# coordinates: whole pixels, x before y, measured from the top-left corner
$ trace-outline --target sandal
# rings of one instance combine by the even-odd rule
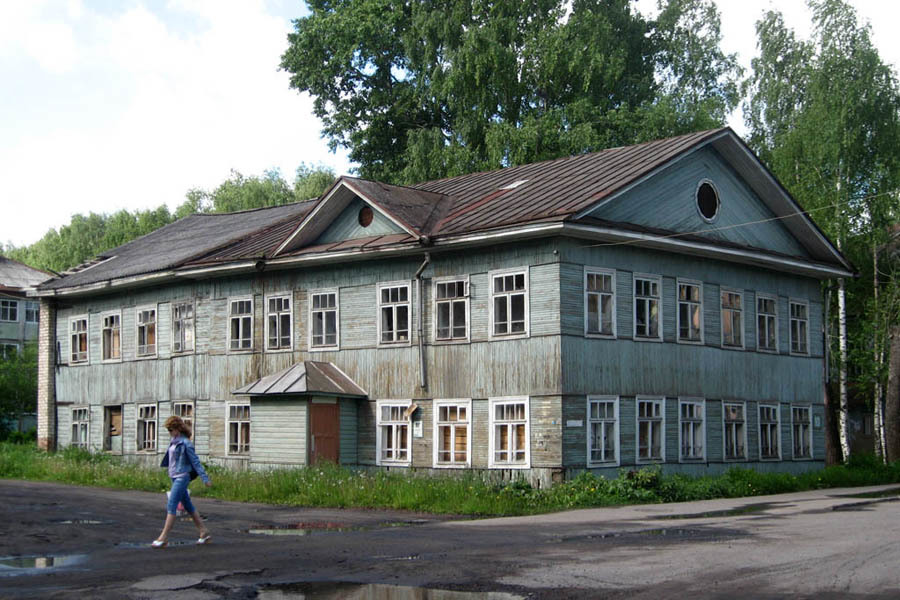
[[[208,543],[211,539],[211,534],[207,533],[206,533],[199,538],[196,543],[198,545],[203,545]]]
[[[152,549],[153,548],[158,548],[156,549],[164,548],[167,546],[168,542],[167,540],[154,540],[151,544]]]

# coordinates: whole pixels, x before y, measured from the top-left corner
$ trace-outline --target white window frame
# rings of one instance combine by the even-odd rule
[[[721,287],[719,291],[720,327],[721,333],[721,347],[724,349],[743,350],[746,346],[745,333],[746,326],[745,319],[746,308],[745,303],[744,292],[733,288]],[[740,326],[739,330],[740,338],[740,345],[730,343],[726,343],[725,332],[725,319],[726,311],[733,312],[737,311],[740,319]],[[724,306],[724,294],[730,294],[737,295],[740,300],[740,309],[728,308]]]
[[[676,297],[676,339],[677,343],[697,345],[702,345],[704,342],[704,307],[703,305],[704,293],[703,283],[700,281],[680,278],[676,280],[676,287],[675,291]],[[685,339],[681,337],[681,307],[682,303],[690,305],[697,305],[699,309],[699,339],[695,340],[689,339]],[[699,298],[698,302],[688,301],[684,301],[680,299],[680,288],[682,285],[691,286],[698,288]]]
[[[0,343],[0,358],[5,358],[17,355],[20,351],[19,343],[2,342],[4,343]]]
[[[704,398],[690,397],[679,397],[678,402],[678,444],[679,462],[688,463],[705,462],[707,458],[708,435],[707,430],[706,407],[706,402]],[[691,405],[695,407],[699,407],[700,414],[699,419],[699,424],[702,439],[700,455],[685,456],[684,451],[684,425],[689,422],[684,420],[682,408],[687,405]],[[695,417],[688,420],[692,423],[696,423],[697,418]]]
[[[791,404],[791,426],[792,448],[792,459],[796,461],[808,461],[813,460],[813,425],[812,404]],[[804,422],[808,428],[808,456],[800,455],[798,456],[796,452],[797,444],[797,426],[804,424],[795,420],[795,410],[806,410],[808,415],[808,420]]]
[[[76,424],[83,424],[85,436],[84,437],[84,441],[76,443],[74,441],[74,434],[70,438],[70,446],[75,447],[79,447],[88,450],[90,447],[90,429],[91,413],[89,405],[83,405],[79,406],[73,406],[71,409],[70,436],[74,431]],[[87,418],[76,420],[75,416],[77,411],[84,411]]]
[[[135,414],[135,448],[138,453],[145,453],[149,454],[156,453],[159,447],[159,409],[157,403],[140,403],[136,405]],[[152,423],[153,435],[152,441],[143,436],[149,423]],[[142,411],[148,409],[152,409],[152,418],[143,418]]]
[[[0,300],[0,322],[19,322],[19,301],[13,299],[5,298]],[[12,318],[11,312],[15,312],[15,318]],[[5,319],[3,316],[5,313]]]
[[[449,277],[435,278],[432,283],[433,295],[432,303],[433,325],[433,339],[435,344],[442,344],[465,343],[470,342],[470,288],[469,275],[458,277]],[[445,303],[450,305],[450,338],[438,338],[438,315],[439,305]],[[452,321],[453,313],[453,308],[456,303],[463,303],[465,316],[465,333],[464,337],[453,337],[453,325]],[[451,283],[462,283],[465,291],[464,295],[445,299],[439,299],[437,292],[438,286],[442,284],[449,284]]]
[[[632,293],[633,321],[633,340],[638,341],[663,342],[663,327],[664,322],[663,318],[662,277],[659,275],[638,273],[634,273],[632,277],[632,282],[631,289]],[[657,294],[655,298],[657,305],[657,335],[638,335],[637,331],[638,317],[638,303],[639,299],[647,299],[648,302],[653,300],[654,296],[638,296],[635,289],[636,284],[639,280],[656,284],[657,288]],[[650,312],[648,307],[647,315],[648,317],[648,330]]]
[[[620,396],[596,395],[588,395],[586,407],[586,461],[588,467],[600,467],[619,466],[621,462],[620,429]],[[613,407],[613,419],[614,423],[613,432],[613,440],[615,459],[593,460],[592,456],[593,444],[592,425],[608,423],[610,418],[604,416],[596,419],[592,418],[591,408],[593,403],[611,403]]]
[[[233,402],[226,402],[225,411],[225,433],[224,438],[225,452],[227,456],[249,457],[252,446],[252,429],[251,431],[252,420],[251,403],[248,401],[237,401]],[[231,407],[247,407],[248,419],[231,419]],[[240,425],[246,423],[249,439],[246,450],[240,450],[240,433],[241,429]],[[238,450],[234,451],[231,450],[231,427],[232,423],[238,423],[238,441],[237,439]]]
[[[471,399],[442,399],[433,401],[433,466],[438,469],[471,468],[472,446],[472,404]],[[464,461],[457,461],[441,462],[439,458],[440,454],[439,442],[441,438],[439,432],[441,426],[450,427],[453,434],[450,439],[456,440],[455,430],[458,425],[466,425],[466,456]],[[441,407],[451,407],[464,408],[466,412],[466,419],[462,420],[442,422],[439,417]]]
[[[40,317],[40,303],[32,301],[25,301],[25,308],[24,312],[25,316],[25,323],[39,323]],[[33,314],[34,318],[29,320],[29,311]]]
[[[756,293],[756,347],[759,352],[778,354],[779,348],[779,335],[778,322],[779,318],[778,311],[778,297],[774,295],[765,293]],[[774,334],[775,348],[765,348],[760,345],[760,319],[761,315],[772,319]],[[760,313],[759,306],[760,300],[765,300],[773,302],[774,309],[774,313]]]
[[[643,464],[664,463],[666,459],[666,398],[662,396],[636,396],[635,401],[635,459],[637,464]],[[640,425],[642,421],[656,422],[660,422],[660,453],[659,457],[640,458]],[[641,417],[640,412],[640,403],[645,402],[659,405],[659,417],[654,416],[650,417]],[[652,439],[652,428],[651,430],[651,441]]]
[[[339,350],[341,338],[340,333],[341,329],[340,324],[340,288],[329,288],[325,289],[310,290],[308,293],[308,352],[318,352]],[[314,345],[313,341],[314,335],[314,314],[317,312],[328,312],[332,310],[335,312],[335,344],[328,344]],[[316,295],[335,294],[335,307],[332,309],[314,309],[313,304],[313,299]]]
[[[730,401],[726,400],[722,402],[722,430],[723,458],[724,462],[746,462],[749,457],[749,450],[747,445],[748,433],[748,417],[746,407],[746,403],[741,401]],[[729,457],[727,452],[728,426],[726,419],[726,412],[725,408],[729,405],[740,406],[743,417],[742,440],[743,456],[737,457]]]
[[[411,345],[414,327],[413,312],[413,287],[410,281],[383,282],[376,285],[376,302],[377,312],[376,317],[377,345],[383,347],[406,346]],[[384,308],[390,308],[394,325],[393,340],[384,341],[383,336],[383,331],[382,313]],[[406,301],[389,301],[384,304],[381,291],[392,288],[402,289],[406,287],[407,295]],[[407,317],[407,339],[397,339],[397,316],[398,308],[406,307]]]
[[[154,305],[137,306],[135,309],[135,358],[139,360],[144,359],[152,359],[157,357],[159,346],[159,314],[158,305]],[[146,352],[142,354],[140,351],[140,332],[142,325],[140,322],[140,314],[145,311],[153,311],[153,336],[154,342],[152,346],[152,352]],[[149,347],[149,343],[144,346]]]
[[[790,355],[810,356],[810,305],[807,300],[789,299],[788,306]],[[805,323],[805,339],[803,340],[804,350],[795,350],[794,321],[801,321]],[[792,309],[794,305],[805,307],[805,319],[795,319]]]
[[[196,316],[197,309],[196,302],[192,300],[183,300],[171,302],[172,332],[172,352],[176,354],[187,354],[195,351],[196,345]],[[191,315],[188,319],[182,315],[180,318],[177,314],[178,309],[183,306],[190,306],[191,310]],[[184,322],[190,322],[190,348],[185,340],[184,342],[186,328]],[[176,350],[176,343],[180,343],[182,347]],[[183,323],[179,329],[176,325],[179,322]]]
[[[90,323],[89,314],[83,314],[81,315],[74,315],[68,319],[69,327],[68,326],[69,353],[68,357],[70,365],[83,365],[90,364]],[[79,337],[83,334],[85,337],[85,350],[83,359],[76,359],[72,343],[72,338],[75,333],[73,330],[74,323],[84,320],[85,328],[83,332],[76,332]]]
[[[230,297],[227,299],[226,310],[226,351],[229,353],[245,353],[254,351],[255,337],[254,333],[255,329],[255,300],[253,296]],[[239,302],[250,302],[250,311],[248,315],[243,313],[236,315],[232,314],[233,304]],[[244,319],[249,318],[249,347],[241,347],[241,342],[244,338],[243,334],[245,330],[243,326]],[[236,341],[238,342],[238,347],[234,348],[231,343],[236,340],[232,337],[232,323],[236,318],[239,322],[238,330],[240,334]]]
[[[397,408],[406,413],[412,404],[412,400],[377,400],[376,405],[376,466],[400,466],[407,467],[412,464],[412,422],[411,415],[406,415],[405,419],[391,420],[385,421],[382,417],[382,408]],[[384,428],[390,428],[392,439],[394,439],[396,433],[395,429],[400,425],[406,425],[406,452],[407,456],[405,460],[393,459],[385,459],[382,455],[382,445],[384,441]]]
[[[265,324],[264,333],[265,338],[264,345],[266,352],[289,352],[293,350],[294,346],[294,301],[293,294],[289,291],[270,294],[264,296],[264,303],[265,313],[264,320]],[[289,341],[287,346],[282,346],[281,341],[282,335],[278,335],[278,345],[274,348],[270,346],[271,317],[274,313],[280,328],[281,319],[279,318],[286,313],[288,317]],[[289,307],[287,311],[282,310],[275,313],[270,312],[270,301],[275,300],[275,301],[287,299],[289,303]],[[280,334],[284,333],[279,331]]]
[[[529,469],[531,464],[530,439],[530,399],[527,395],[518,397],[501,397],[489,399],[489,468],[500,469]],[[497,421],[495,417],[495,406],[524,403],[524,430],[525,434],[524,453],[524,463],[518,463],[507,461],[500,462],[495,459],[496,448],[495,443]],[[513,420],[503,423],[515,424],[519,420]]]
[[[100,314],[101,322],[100,321],[101,331],[101,361],[104,363],[116,363],[122,361],[122,318],[121,311],[110,311]],[[112,317],[118,317],[118,357],[106,358],[106,337],[105,333],[107,329],[106,324],[106,320]]]
[[[758,433],[759,455],[761,461],[778,461],[782,459],[781,421],[781,412],[779,403],[772,403],[760,402],[757,409],[758,415]],[[776,456],[765,456],[763,450],[763,426],[771,427],[771,421],[763,422],[762,414],[764,409],[770,409],[774,411],[775,419],[775,442],[777,449]]]
[[[583,271],[584,330],[584,336],[590,338],[615,339],[617,336],[617,292],[616,271],[612,269],[584,266]],[[589,299],[591,294],[598,296],[598,322],[602,331],[602,298],[607,295],[610,296],[611,308],[611,333],[593,332],[589,331]],[[590,275],[601,275],[610,277],[611,289],[611,293],[592,291],[588,291],[588,280]]]
[[[196,438],[194,426],[196,422],[196,403],[192,400],[178,400],[172,402],[171,415],[180,417],[188,426],[192,432],[192,437]],[[180,410],[181,407],[190,407],[189,411],[190,415],[186,415],[184,410]]]
[[[527,338],[530,333],[530,291],[529,270],[527,267],[488,271],[489,299],[489,340],[495,340]],[[512,325],[510,298],[514,295],[524,295],[524,330],[520,332],[495,333],[495,299],[502,296],[507,298],[507,314],[509,318],[508,324]],[[511,276],[524,275],[524,290],[507,291],[495,293],[494,288],[494,280],[499,277]]]

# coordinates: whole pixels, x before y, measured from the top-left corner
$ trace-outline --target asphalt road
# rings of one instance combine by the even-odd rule
[[[175,598],[179,600],[321,598],[492,600],[514,596],[539,599],[585,598],[899,598],[900,590],[900,488],[885,486],[727,500],[572,511],[541,516],[480,520],[454,520],[446,517],[391,511],[301,509],[200,499],[196,502],[214,537],[210,546],[195,546],[196,531],[189,521],[178,521],[168,549],[149,549],[164,520],[164,495],[5,480],[0,481],[0,598]],[[336,582],[409,586],[458,591],[438,593],[379,587],[335,587]],[[895,491],[879,497],[852,497],[891,489]],[[285,535],[250,533],[269,529]]]

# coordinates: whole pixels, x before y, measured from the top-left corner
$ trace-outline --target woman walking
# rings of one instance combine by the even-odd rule
[[[191,431],[179,416],[170,416],[164,424],[172,439],[167,451],[162,460],[161,467],[167,467],[169,476],[173,481],[167,504],[167,515],[164,527],[157,539],[150,544],[154,548],[162,548],[167,545],[169,534],[175,522],[178,504],[182,504],[184,508],[190,515],[199,532],[198,544],[206,544],[212,539],[199,514],[193,505],[187,492],[190,481],[200,475],[207,487],[213,485],[198,458],[190,439]]]

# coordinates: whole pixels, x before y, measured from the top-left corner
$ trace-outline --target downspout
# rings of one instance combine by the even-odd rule
[[[417,313],[417,325],[418,343],[419,365],[420,387],[425,390],[426,386],[425,358],[424,353],[424,321],[423,314],[424,306],[421,276],[426,267],[430,264],[430,254],[425,252],[423,262],[415,273],[414,277],[416,284],[416,292],[418,308]]]

